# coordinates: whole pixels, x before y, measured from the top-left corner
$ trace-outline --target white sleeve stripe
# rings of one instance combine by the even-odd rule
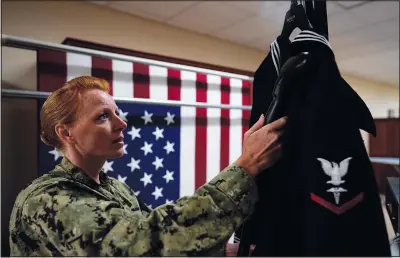
[[[294,40],[301,38],[305,39],[309,38],[307,39],[316,39],[320,40],[320,41],[325,43],[326,45],[330,45],[329,42],[328,42],[322,38],[317,37],[309,35],[298,35]]]
[[[275,45],[276,47],[279,60],[279,64],[281,68],[281,63],[280,65],[281,61],[280,48],[278,43],[275,39]]]
[[[329,42],[322,37],[321,38],[319,37],[314,36],[310,35],[299,35],[292,41],[294,41],[300,38],[305,39],[310,39],[310,40],[314,39],[318,40],[322,42],[331,48],[331,46]]]
[[[318,38],[303,37],[299,37],[295,39],[294,38],[293,42],[304,41],[317,41],[322,43],[326,45],[331,48],[331,46],[324,41]]]
[[[315,39],[320,39],[314,41],[318,41],[322,42],[328,46],[332,49],[332,48],[330,44],[326,38],[319,34],[312,31],[306,30],[304,31],[303,31],[298,35],[297,35],[293,41],[293,42],[297,40],[297,39],[304,38],[309,38],[310,40]]]
[[[307,34],[312,35],[317,37],[322,38],[325,40],[327,40],[325,37],[315,32],[307,30],[302,31],[299,35],[302,35]]]
[[[279,75],[279,68],[277,64],[277,60],[274,59],[276,59],[274,51],[274,41],[271,45],[271,54],[275,69],[276,69],[277,75]]]
[[[320,39],[316,38],[297,38],[293,40],[293,42],[306,41],[315,41],[320,42],[326,45],[331,49],[332,49],[331,46],[324,41]]]
[[[274,52],[277,60],[278,66],[279,71],[281,67],[281,63],[280,60],[281,62],[279,51],[279,46],[276,40],[274,42]]]

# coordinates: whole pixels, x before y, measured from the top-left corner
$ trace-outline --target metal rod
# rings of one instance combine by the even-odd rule
[[[251,106],[230,105],[224,104],[216,104],[202,103],[198,102],[192,103],[179,101],[163,100],[159,100],[140,98],[115,97],[113,97],[116,102],[129,103],[153,104],[156,105],[181,106],[198,107],[209,108],[232,109],[251,110]],[[49,92],[45,92],[22,90],[6,89],[2,89],[2,97],[10,97],[34,99],[42,98],[44,99],[48,97],[51,93]]]
[[[206,74],[215,75],[244,80],[253,80],[253,77],[242,75],[206,69],[184,65],[177,64],[166,62],[143,58],[124,55],[95,50],[59,44],[40,41],[22,37],[19,37],[2,34],[2,46],[5,46],[19,48],[33,50],[42,49],[46,49],[70,52],[73,53],[84,54],[117,60],[141,63],[151,65],[159,66],[187,71],[202,73]]]

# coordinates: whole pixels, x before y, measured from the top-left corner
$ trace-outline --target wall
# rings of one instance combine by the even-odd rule
[[[264,57],[263,52],[171,27],[154,22],[107,9],[103,7],[75,1],[55,2],[56,1],[26,2],[19,1],[11,2],[2,2],[2,33],[52,42],[59,43],[66,37],[71,37],[131,49],[229,67],[254,71]],[[8,99],[2,99],[1,120],[2,124],[1,133],[1,142],[2,150],[1,154],[2,174],[1,186],[2,202],[2,255],[8,255],[8,241],[7,237],[9,215],[16,195],[23,187],[37,175],[36,167],[37,163],[35,154],[37,146],[37,113],[35,100]],[[2,87],[8,87],[31,90],[36,90],[36,52],[5,47],[2,50]],[[391,107],[398,111],[398,88],[391,86],[364,80],[356,77],[346,76],[348,81],[366,102],[375,117],[385,117],[387,108]]]

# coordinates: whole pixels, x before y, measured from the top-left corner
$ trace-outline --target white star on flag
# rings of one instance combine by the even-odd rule
[[[141,147],[141,151],[142,149],[144,152],[145,157],[148,153],[152,153],[152,149],[151,149],[153,144],[148,144],[145,140],[144,145],[145,146]]]
[[[152,123],[152,119],[151,118],[153,114],[154,113],[149,114],[146,109],[144,112],[145,113],[144,116],[141,117],[144,121],[145,124],[149,123],[147,122]]]
[[[135,191],[137,192],[133,191],[134,195],[137,196],[140,194],[140,191]]]
[[[123,149],[125,155],[128,154],[127,150],[128,144],[124,144]]]
[[[55,148],[54,150],[47,152],[49,153],[53,155],[54,155],[54,161],[57,161],[57,159],[64,156],[61,152],[58,152]]]
[[[169,181],[174,180],[173,176],[174,172],[172,170],[171,172],[167,170],[166,169],[166,173],[163,177],[166,181],[166,183],[169,183]]]
[[[166,199],[165,204],[170,204],[174,202],[171,200]]]
[[[136,169],[138,169],[139,171],[140,167],[139,165],[140,161],[141,160],[136,160],[133,158],[131,158],[131,162],[126,165],[131,168],[131,172],[132,172]]]
[[[146,187],[147,184],[151,184],[152,183],[151,176],[152,178],[152,174],[147,174],[145,171],[144,176],[139,180],[142,181],[144,183],[144,187]]]
[[[162,188],[163,187],[159,188],[156,186],[155,185],[155,189],[153,193],[151,194],[155,196],[155,199],[156,201],[159,197],[163,197],[162,190],[164,189]]]
[[[149,205],[145,203],[145,204],[148,208],[152,209],[152,205],[151,204]]]
[[[141,137],[140,133],[139,133],[141,129],[139,128],[137,129],[133,126],[131,126],[131,130],[127,133],[130,135],[131,135],[131,140],[134,140],[137,136],[137,138],[141,138]]]
[[[126,117],[128,114],[128,112],[123,112],[120,108],[119,110],[119,117],[126,122],[128,122],[127,118]]]
[[[156,156],[155,159],[155,160],[152,164],[155,166],[155,170],[157,170],[161,167],[163,167],[163,163],[162,165],[163,159],[161,159]]]
[[[170,152],[174,152],[174,148],[172,147],[174,147],[174,143],[170,143],[168,140],[166,144],[164,147],[164,148],[166,151],[168,155]]]
[[[175,115],[173,114],[171,115],[168,111],[167,113],[167,117],[163,118],[167,121],[167,125],[171,124],[169,123],[174,123],[174,119]]]
[[[113,171],[112,164],[113,166],[114,161],[108,162],[107,160],[103,166],[103,169],[105,173],[108,173],[108,171]]]
[[[127,178],[126,176],[124,177],[120,177],[122,176],[118,175],[118,180],[124,183],[125,183],[125,182]]]
[[[157,141],[159,138],[164,138],[163,133],[164,129],[159,129],[161,128],[156,127],[156,130],[151,134],[155,135]]]

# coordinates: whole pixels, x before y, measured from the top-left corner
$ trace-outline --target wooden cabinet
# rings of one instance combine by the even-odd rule
[[[375,119],[375,122],[377,130],[377,138],[369,134],[369,155],[372,157],[400,157],[400,118],[389,118],[387,119]]]

